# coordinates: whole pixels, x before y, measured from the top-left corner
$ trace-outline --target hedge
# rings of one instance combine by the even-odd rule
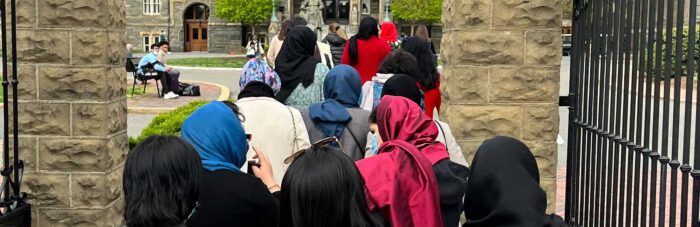
[[[667,78],[672,78],[675,76],[676,64],[676,47],[677,29],[673,29],[672,39],[673,41],[671,44],[671,54],[669,59],[666,55],[666,50],[668,46],[666,42],[666,34],[664,31],[663,38],[661,41],[661,74],[662,78],[666,78],[666,64],[668,59],[671,69],[671,75]],[[688,76],[687,67],[688,67],[689,35],[689,27],[684,27],[683,31],[682,52],[681,50],[682,56],[681,61],[682,69],[681,76]],[[699,31],[696,31],[695,48],[694,61],[694,72],[697,72],[700,67],[700,38]],[[651,66],[655,73],[656,61],[656,55],[654,55],[654,65]],[[656,45],[653,50],[656,51]]]
[[[137,138],[129,138],[129,147],[130,149],[148,137],[154,135],[166,135],[179,136],[183,122],[188,117],[197,109],[210,101],[198,100],[200,101],[194,101],[184,106],[175,109],[175,110],[157,115],[141,133]]]

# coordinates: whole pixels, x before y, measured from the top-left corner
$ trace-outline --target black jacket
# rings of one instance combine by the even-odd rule
[[[334,33],[330,33],[324,38],[323,42],[329,44],[331,48],[331,52],[333,57],[334,66],[340,64],[344,49],[347,41],[341,37]]]

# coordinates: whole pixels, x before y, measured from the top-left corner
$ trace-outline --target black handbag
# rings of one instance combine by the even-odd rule
[[[185,83],[179,83],[178,90],[178,95],[183,96],[200,96],[201,94],[199,85],[193,85]]]

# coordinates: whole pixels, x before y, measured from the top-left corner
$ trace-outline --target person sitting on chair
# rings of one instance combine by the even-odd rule
[[[162,76],[161,74],[161,79],[163,86],[163,93],[165,99],[177,98],[178,96],[175,92],[178,92],[179,86],[179,80],[180,72],[177,70],[172,68],[167,65],[167,55],[170,54],[169,49],[169,42],[165,41],[159,42],[160,50],[157,54],[157,61],[164,65],[167,70]]]
[[[137,67],[137,74],[144,74],[144,68],[153,68],[157,73],[162,76],[165,75],[167,79],[167,72],[173,71],[171,67],[166,67],[158,61],[156,54],[158,52],[151,52],[142,57]],[[164,99],[170,99],[179,97],[175,94],[171,92],[164,95]],[[160,47],[156,44],[151,45],[151,51],[155,50]],[[164,89],[163,87],[163,92],[165,93],[168,82],[163,83]],[[170,81],[168,80],[161,80],[164,81]]]

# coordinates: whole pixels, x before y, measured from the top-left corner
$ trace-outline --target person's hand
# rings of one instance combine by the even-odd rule
[[[253,150],[257,154],[252,158],[257,160],[259,165],[252,166],[252,168],[254,175],[261,179],[264,184],[270,189],[275,186],[280,187],[276,183],[274,179],[273,172],[271,164],[267,155],[257,147],[253,145]]]
[[[170,72],[172,69],[172,67],[166,67],[165,70],[166,72]]]

